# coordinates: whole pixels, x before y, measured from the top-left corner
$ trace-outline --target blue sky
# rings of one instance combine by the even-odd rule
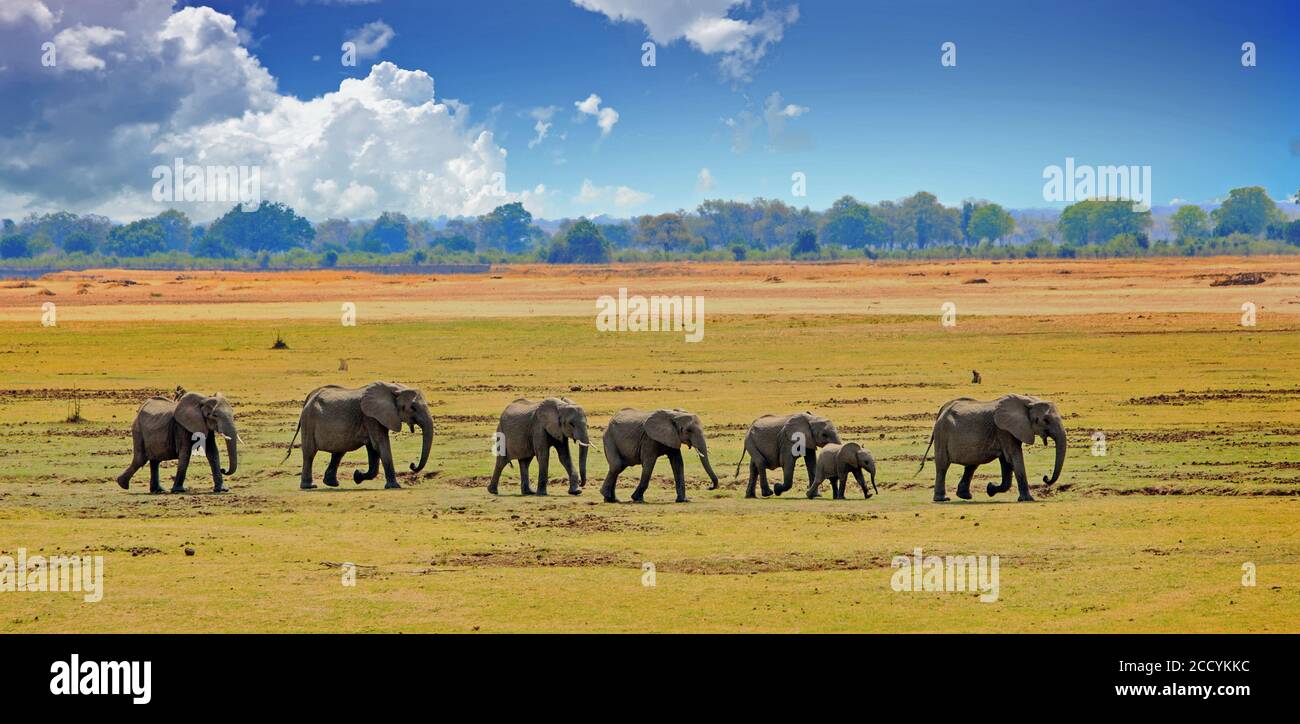
[[[506,155],[489,167],[504,171],[507,189],[549,217],[601,213],[627,215],[693,207],[705,198],[770,197],[822,209],[844,193],[875,202],[928,189],[949,205],[973,196],[1020,208],[1054,206],[1042,200],[1043,168],[1073,156],[1079,164],[1151,165],[1155,203],[1211,201],[1237,185],[1263,185],[1279,200],[1300,188],[1300,21],[1300,6],[1293,1],[1229,3],[909,2],[666,0],[481,0],[472,3],[419,0],[211,0],[176,4],[208,7],[236,20],[241,44],[275,81],[277,93],[306,101],[334,92],[346,78],[365,79],[380,61],[432,76],[436,101],[458,100],[459,133],[471,140],[483,129]],[[370,23],[371,52],[354,67],[341,66],[339,45]],[[594,94],[618,117],[606,134],[574,105]],[[641,66],[641,43],[657,38],[657,66]],[[533,145],[537,109],[549,109],[547,136]],[[956,43],[957,67],[942,67],[940,45]],[[793,172],[807,175],[807,197],[791,196]],[[1257,66],[1243,68],[1241,44],[1256,43]],[[299,190],[329,175],[313,168],[310,177],[293,180]],[[85,202],[103,211],[115,203],[88,195]],[[332,211],[323,195],[315,201],[316,216]],[[388,187],[370,183],[383,207]],[[0,134],[16,142],[20,122]],[[445,203],[410,209],[445,212]],[[424,149],[395,150],[419,158]]]

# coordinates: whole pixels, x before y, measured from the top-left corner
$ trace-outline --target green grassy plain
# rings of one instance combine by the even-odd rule
[[[1300,631],[1300,316],[1262,314],[1258,327],[1242,328],[1238,312],[1149,312],[1136,302],[1125,313],[1030,307],[1018,315],[963,316],[955,329],[942,328],[935,314],[817,314],[815,303],[796,314],[728,313],[709,315],[703,342],[685,345],[680,334],[601,334],[588,316],[368,318],[349,328],[288,302],[267,303],[256,319],[144,319],[127,306],[101,308],[96,318],[44,328],[31,321],[0,323],[0,553],[105,555],[105,598],[91,605],[73,593],[0,593],[0,632],[305,631]],[[516,468],[506,470],[500,498],[485,493],[495,418],[512,398],[565,394],[586,407],[596,436],[619,407],[683,407],[702,415],[723,488],[709,492],[697,460],[686,456],[692,504],[674,506],[667,462],[662,460],[644,505],[599,503],[605,460],[594,450],[584,495],[520,498]],[[932,466],[913,478],[936,410],[954,396],[992,397],[1017,391],[1054,400],[1065,415],[1072,445],[1061,482],[1030,505],[982,494],[997,466],[980,469],[974,501],[931,504]],[[340,489],[297,490],[298,456],[281,465],[304,393],[324,383],[356,385],[385,378],[423,389],[439,426],[427,472],[401,475],[404,491],[349,482],[364,456],[354,452],[343,464]],[[863,442],[880,460],[879,497],[805,500],[802,469],[794,491],[780,498],[745,500],[732,475],[746,426],[758,414],[808,409],[832,417],[845,439]],[[188,494],[149,496],[145,469],[125,493],[111,481],[130,461],[129,425],[141,399],[177,386],[231,397],[244,443],[230,494],[212,495],[205,466],[191,467]],[[918,548],[935,555],[995,554],[1000,557],[1000,599],[982,604],[973,593],[893,592],[890,559]],[[1026,452],[1031,482],[1051,469],[1052,448],[1037,446]],[[418,456],[418,436],[403,432],[394,442],[399,471]],[[343,561],[360,566],[355,587],[340,585]],[[657,586],[642,586],[642,562],[655,563]],[[1257,566],[1258,586],[1242,586],[1244,563]],[[83,422],[65,422],[72,399],[80,399]],[[1106,456],[1090,454],[1095,431],[1106,436]],[[636,469],[620,480],[619,496],[628,499]],[[290,349],[269,349],[278,332]]]

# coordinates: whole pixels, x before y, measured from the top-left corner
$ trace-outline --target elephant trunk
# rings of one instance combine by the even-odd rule
[[[587,462],[590,444],[580,441],[578,454],[579,456],[579,477],[581,486],[585,486],[587,479]]]
[[[238,467],[237,444],[237,439],[234,437],[227,437],[226,442],[229,464],[228,469],[222,471],[223,475],[228,476],[234,475]]]
[[[867,467],[873,491],[878,494],[878,489],[876,486],[876,479],[877,469],[875,463],[871,462]]]
[[[1053,472],[1049,479],[1048,475],[1043,477],[1043,482],[1048,485],[1054,484],[1058,480],[1062,470],[1067,448],[1066,437],[1065,432],[1062,426],[1058,425],[1052,429],[1050,433],[1055,445],[1055,459]]]
[[[719,480],[711,466],[709,460],[707,446],[702,433],[695,433],[692,445],[695,449],[706,472],[710,479],[711,483],[710,489],[716,489],[719,485]]]
[[[432,421],[428,416],[424,416],[418,423],[422,432],[422,444],[420,457],[418,463],[409,464],[411,472],[419,472],[424,468],[428,460],[431,448],[432,439],[434,432]]]

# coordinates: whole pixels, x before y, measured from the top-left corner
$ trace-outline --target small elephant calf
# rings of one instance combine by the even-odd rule
[[[185,492],[184,484],[191,457],[200,447],[210,466],[215,492],[225,492],[223,477],[233,475],[237,467],[237,448],[238,434],[235,427],[233,409],[227,400],[219,394],[207,396],[196,393],[185,393],[178,388],[179,399],[154,397],[142,404],[132,425],[133,459],[127,468],[117,479],[118,486],[127,490],[131,477],[148,462],[150,469],[150,493],[160,493],[159,463],[168,460],[179,460],[171,492]],[[223,471],[220,465],[217,438],[225,439],[229,460],[229,468]]]
[[[864,498],[872,497],[861,471],[865,469],[870,476],[872,488],[875,489],[876,463],[871,453],[856,443],[830,444],[823,447],[818,456],[814,477],[807,491],[807,497],[811,499],[817,497],[819,487],[822,481],[829,481],[832,489],[833,499],[840,500],[845,499],[845,488],[850,475],[855,477],[864,494]]]

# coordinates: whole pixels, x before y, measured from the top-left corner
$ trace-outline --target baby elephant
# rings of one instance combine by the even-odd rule
[[[845,499],[845,488],[850,475],[855,477],[864,494],[864,498],[872,497],[863,477],[862,470],[866,470],[870,476],[872,488],[878,493],[875,483],[876,475],[876,463],[871,453],[856,443],[830,444],[823,447],[819,453],[814,477],[807,491],[807,497],[811,499],[817,497],[819,487],[822,481],[829,480],[834,499],[840,500]]]
[[[521,398],[511,403],[502,414],[494,438],[493,450],[496,460],[488,492],[497,495],[500,475],[511,460],[519,460],[522,495],[547,495],[550,451],[554,448],[560,462],[568,476],[570,495],[579,495],[586,482],[587,457],[590,443],[587,426],[587,416],[582,407],[565,398],[547,398],[537,403]],[[529,465],[535,456],[538,463],[538,478],[536,492],[529,485]],[[572,439],[578,447],[578,470],[574,469],[568,443]]]
[[[219,393],[211,397],[192,392],[184,394],[177,399],[154,397],[142,404],[132,425],[133,459],[127,469],[116,479],[119,486],[127,490],[132,475],[147,462],[150,467],[150,493],[163,492],[159,482],[159,463],[166,460],[179,460],[171,492],[185,492],[184,483],[191,458],[196,452],[206,457],[212,472],[215,492],[225,492],[222,475],[233,475],[237,467],[237,433],[233,419],[233,408]],[[220,466],[218,447],[216,441],[218,437],[226,439],[230,467],[223,471]]]

